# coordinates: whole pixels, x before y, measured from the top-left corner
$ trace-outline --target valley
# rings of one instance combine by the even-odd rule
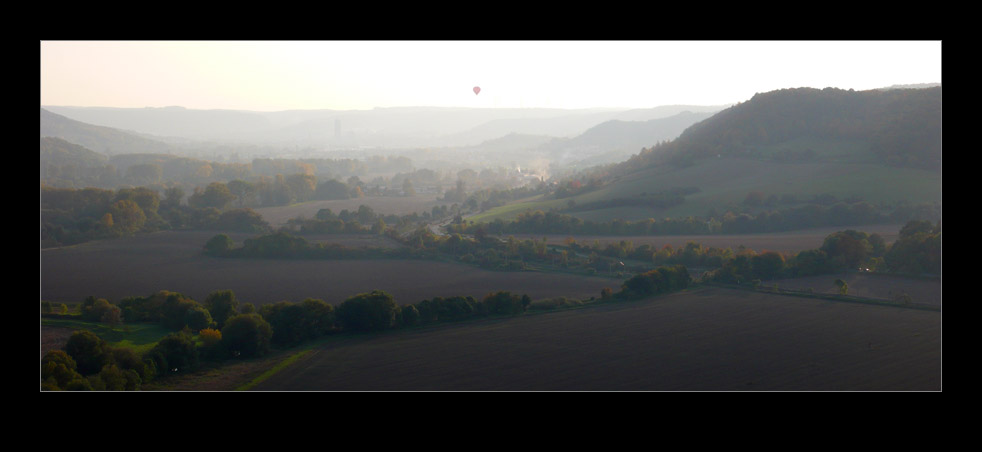
[[[940,83],[863,90],[823,87],[775,88],[729,103],[684,103],[643,108],[499,108],[495,85],[465,83],[467,99],[484,107],[411,106],[261,110],[170,107],[93,107],[41,104],[40,274],[42,390],[254,391],[573,392],[887,391],[934,392],[942,391],[942,175]]]

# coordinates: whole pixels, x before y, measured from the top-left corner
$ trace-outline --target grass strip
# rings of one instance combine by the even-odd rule
[[[289,366],[308,354],[312,351],[309,347],[308,349],[295,353],[284,359],[274,366],[250,381],[236,388],[235,391],[246,391],[251,389],[268,378]]]
[[[849,295],[840,295],[817,292],[806,292],[797,290],[785,289],[779,289],[775,291],[769,288],[760,288],[756,289],[741,285],[713,282],[703,282],[702,285],[719,287],[763,293],[796,297],[803,298],[820,299],[833,301],[866,304],[887,306],[930,311],[941,312],[941,307],[933,305],[921,303],[905,303],[891,300]]]

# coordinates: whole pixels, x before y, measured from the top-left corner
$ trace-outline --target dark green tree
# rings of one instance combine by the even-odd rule
[[[271,350],[271,342],[273,331],[269,323],[256,313],[242,314],[229,318],[221,331],[222,342],[232,355],[250,358],[263,356]]]
[[[752,277],[763,280],[776,278],[780,276],[784,270],[785,266],[785,258],[779,253],[771,251],[766,251],[751,257],[752,273]]]
[[[47,390],[63,390],[68,388],[73,381],[85,381],[84,377],[77,372],[77,365],[74,359],[64,351],[60,350],[50,350],[42,357],[41,364],[41,380],[43,384],[42,389]]]
[[[87,330],[77,330],[69,339],[63,350],[76,361],[78,372],[83,375],[91,375],[100,372],[103,366],[112,362],[112,357],[110,348],[108,344],[94,333]]]
[[[394,326],[398,310],[399,309],[392,296],[383,291],[376,290],[369,293],[358,294],[346,300],[339,305],[336,312],[338,322],[344,330],[361,332],[385,330]]]
[[[420,314],[416,306],[410,304],[401,306],[400,311],[400,326],[410,327],[414,326],[418,324],[420,320]]]
[[[336,314],[333,306],[319,299],[309,298],[300,303],[303,310],[303,336],[305,340],[314,338],[334,332],[336,328]]]
[[[112,350],[113,361],[120,369],[127,370],[133,370],[140,379],[141,384],[151,381],[154,377],[155,369],[148,359],[146,360],[131,348],[125,347],[114,347]]]
[[[185,313],[185,320],[187,327],[194,331],[199,331],[208,327],[211,326],[213,320],[208,310],[201,305],[197,305],[189,308]]]
[[[211,315],[213,320],[219,329],[224,327],[226,320],[230,317],[237,314],[239,304],[235,297],[234,291],[228,290],[222,290],[210,293],[206,298],[203,304],[207,309]]]
[[[212,182],[203,190],[197,188],[188,201],[190,206],[197,208],[211,207],[222,211],[229,203],[235,199],[235,195],[233,195],[226,184],[219,182]]]
[[[867,241],[868,235],[862,232],[851,230],[837,232],[827,236],[821,248],[826,254],[832,263],[840,270],[844,270],[849,269],[854,270],[867,261],[871,255],[872,251],[872,245]]]
[[[234,243],[228,235],[224,234],[218,234],[209,239],[204,246],[204,250],[206,254],[215,255],[220,256],[232,249],[234,247]]]
[[[168,372],[181,372],[195,369],[199,363],[199,352],[192,336],[183,332],[179,332],[170,334],[159,341],[151,351],[151,355],[155,353],[161,355],[165,360]]]
[[[268,322],[272,329],[273,333],[271,340],[273,345],[291,347],[300,344],[304,339],[304,310],[302,306],[298,304],[285,301],[262,305],[259,310],[261,316]]]
[[[481,302],[486,306],[488,314],[493,314],[516,315],[524,312],[527,306],[523,302],[522,297],[506,291],[500,291],[487,294]]]

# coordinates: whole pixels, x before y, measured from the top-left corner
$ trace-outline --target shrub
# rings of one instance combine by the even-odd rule
[[[201,358],[208,360],[220,360],[226,358],[228,353],[222,342],[222,335],[220,330],[209,328],[199,330],[198,336],[202,343],[201,348]]]
[[[42,390],[60,390],[67,389],[75,381],[85,381],[83,376],[77,372],[77,366],[75,360],[65,352],[60,350],[53,350],[46,353],[41,361],[41,370]]]
[[[173,372],[179,372],[189,370],[196,368],[199,363],[199,353],[193,339],[189,334],[182,332],[179,332],[170,334],[159,341],[155,347],[151,350],[151,354],[156,354],[163,358],[166,365],[167,370]]]
[[[515,315],[524,312],[531,303],[527,296],[518,296],[506,291],[501,291],[487,294],[481,302],[486,306],[488,314],[496,314]]]
[[[250,357],[256,357],[265,355],[270,351],[273,332],[269,323],[256,313],[236,315],[229,319],[221,330],[222,342],[227,350],[235,356]]]
[[[113,362],[123,370],[133,370],[139,378],[141,383],[145,383],[151,381],[155,375],[155,369],[152,363],[147,361],[131,348],[122,347],[112,348]]]
[[[114,318],[119,319],[118,313],[114,316],[113,311],[120,309],[113,305],[106,299],[100,299],[90,296],[85,299],[80,307],[81,311],[81,315],[84,320],[94,322],[102,322],[104,318],[110,321],[104,323],[111,323]]]
[[[107,343],[92,332],[87,330],[79,330],[72,334],[65,346],[64,351],[75,360],[79,374],[88,375],[99,373],[104,365],[112,362],[112,358],[111,351]]]
[[[204,253],[212,255],[221,255],[227,252],[233,248],[234,243],[228,235],[224,234],[218,234],[208,240],[204,246]]]
[[[213,321],[217,324],[218,328],[222,328],[228,318],[235,314],[238,308],[238,304],[233,291],[229,290],[211,292],[204,301],[203,305],[209,311]]]
[[[395,324],[396,316],[399,309],[391,295],[383,291],[376,290],[369,293],[358,294],[346,300],[339,305],[337,311],[337,319],[343,329],[351,331],[377,331],[392,328]]]
[[[684,265],[675,265],[673,266],[662,266],[650,271],[633,276],[624,282],[620,296],[633,297],[641,297],[650,295],[670,292],[686,288],[692,279]]]
[[[529,310],[550,310],[573,306],[579,306],[583,304],[582,301],[575,299],[569,299],[565,297],[557,297],[555,298],[549,298],[532,302],[529,307]]]
[[[198,304],[187,309],[185,316],[185,324],[193,331],[198,331],[208,327],[212,324],[212,319],[208,310]]]
[[[303,338],[309,339],[334,332],[336,329],[336,314],[333,306],[319,299],[307,298],[301,304],[303,311]]]
[[[416,306],[412,305],[405,305],[400,307],[400,325],[408,327],[414,326],[418,324],[420,319],[420,314]]]
[[[283,301],[277,303],[264,305],[260,307],[260,314],[271,326],[273,333],[271,340],[273,344],[280,346],[296,346],[304,340],[303,322],[304,320],[304,310],[300,305],[293,303]]]

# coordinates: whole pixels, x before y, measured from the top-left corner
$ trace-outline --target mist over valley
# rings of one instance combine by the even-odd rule
[[[674,49],[702,43],[521,43],[556,51],[513,62],[527,54],[509,42],[372,42],[338,43],[198,43],[119,44],[113,52],[151,51],[174,66],[194,52],[231,58],[224,45],[256,52],[255,60],[229,60],[202,70],[201,87],[177,89],[186,74],[173,78],[172,102],[150,101],[150,91],[107,91],[101,106],[54,82],[68,64],[88,43],[45,42],[42,48],[42,98],[40,118],[40,222],[42,390],[475,391],[941,391],[942,87],[931,79],[886,78],[840,85],[800,83],[793,63],[771,70],[789,81],[764,80],[765,70],[749,65],[770,88],[710,97],[724,86],[743,84],[736,69],[725,84],[692,63],[671,73],[649,62],[678,57]],[[236,70],[259,87],[256,62],[278,61],[267,72],[287,71],[288,48],[300,55],[387,55],[343,65],[326,58],[304,58],[304,70],[279,75],[307,91],[302,96],[283,91],[290,83],[270,84],[264,100],[275,99],[289,108],[259,107],[222,72]],[[789,45],[788,58],[815,58],[811,43],[717,43],[707,61],[725,62],[736,49]],[[484,49],[497,67],[468,54],[447,67],[439,50],[456,45]],[[384,83],[389,72],[368,69],[376,60],[407,65],[406,89]],[[610,71],[566,66],[580,54]],[[481,68],[483,81],[460,76],[461,68]],[[543,75],[561,68],[581,85]],[[204,90],[210,79],[223,79],[228,86]],[[197,101],[230,107],[195,107]],[[319,99],[314,108],[296,99]]]

